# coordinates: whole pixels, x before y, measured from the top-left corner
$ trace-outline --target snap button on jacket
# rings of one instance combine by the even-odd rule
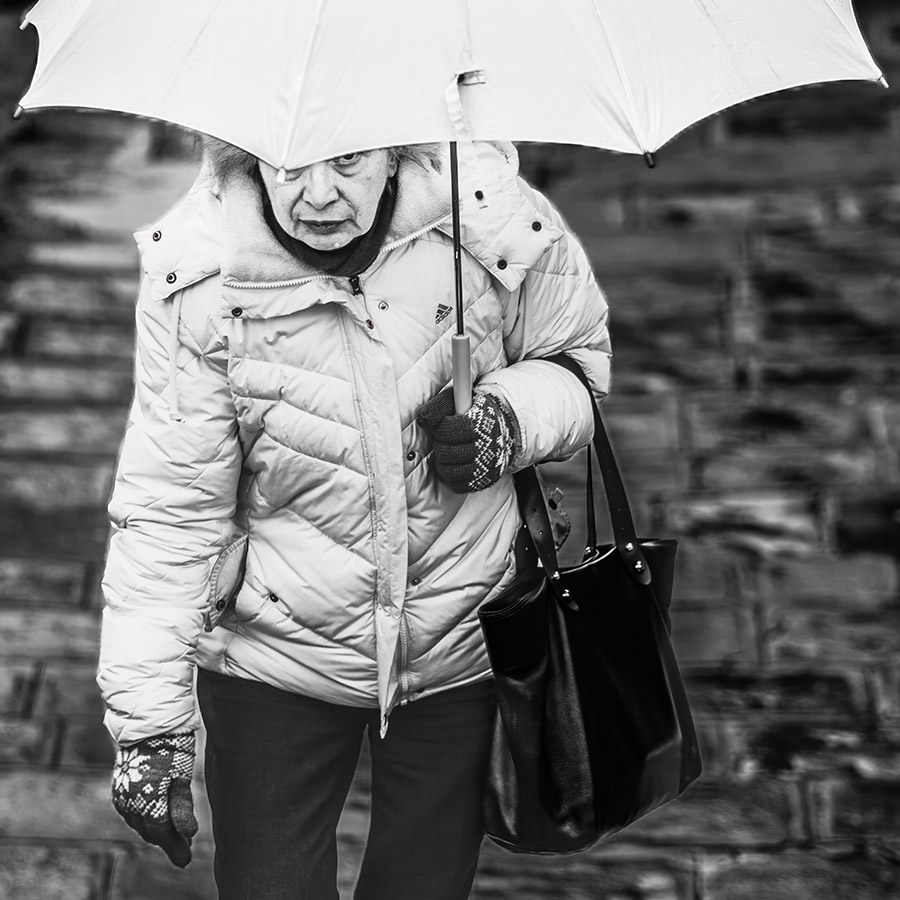
[[[403,162],[391,231],[375,262],[361,276],[358,294],[348,280],[305,269],[265,228],[256,185],[241,176],[219,186],[205,170],[181,204],[137,238],[144,276],[137,304],[136,388],[109,510],[114,527],[103,584],[105,600],[98,681],[107,705],[106,727],[120,744],[199,726],[192,679],[195,665],[339,704],[380,707],[383,727],[393,706],[491,676],[475,611],[514,577],[513,543],[519,522],[511,474],[484,491],[457,496],[437,479],[427,438],[414,423],[417,409],[450,383],[454,293],[448,175]],[[488,205],[464,204],[462,211],[466,316],[477,386],[502,396],[518,416],[523,442],[512,469],[570,455],[592,437],[591,406],[577,378],[542,358],[567,350],[583,365],[598,398],[609,390],[607,305],[582,248],[549,202],[519,179],[512,145],[481,144],[476,147]]]

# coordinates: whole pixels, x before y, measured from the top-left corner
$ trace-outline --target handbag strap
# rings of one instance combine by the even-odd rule
[[[586,555],[592,554],[597,544],[597,538],[596,515],[594,491],[593,458],[589,448],[586,455],[587,459],[586,494],[587,530]]]
[[[561,366],[574,374],[587,390],[593,408],[594,422],[593,446],[596,453],[604,486],[616,549],[632,579],[643,586],[651,583],[651,573],[636,536],[632,513],[612,447],[589,383],[580,365],[564,353],[546,359]],[[536,470],[533,466],[518,472],[514,476],[521,514],[532,536],[538,556],[553,582],[560,578],[558,561],[543,490]],[[592,550],[596,543],[596,528],[594,515],[593,474],[589,467],[586,489],[586,508],[588,512],[588,539]]]

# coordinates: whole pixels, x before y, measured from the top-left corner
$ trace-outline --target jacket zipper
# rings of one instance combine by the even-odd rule
[[[332,277],[326,274],[307,276],[302,278],[285,281],[269,282],[225,282],[225,286],[230,288],[252,290],[275,289],[289,287],[295,287],[319,280],[325,280]]]
[[[363,448],[364,461],[369,498],[369,519],[372,538],[373,552],[377,557],[376,544],[378,530],[377,525],[375,489],[371,472],[372,466],[370,448],[364,432],[360,430],[360,437]],[[352,359],[351,347],[345,319],[350,314],[337,307],[335,313],[341,334],[343,344],[348,360]],[[373,595],[373,616],[377,605],[381,578],[376,564],[375,569],[375,581]],[[353,389],[353,402],[359,422],[363,421],[362,402],[357,391]],[[350,361],[351,381],[352,385],[353,363]]]
[[[446,216],[412,233],[406,237],[395,241],[385,245],[378,250],[378,255],[384,254],[412,242],[430,231],[438,228],[446,220]]]
[[[405,613],[401,611],[399,632],[400,654],[399,674],[400,690],[400,695],[404,696],[409,693],[408,658],[408,628]],[[351,289],[354,296],[361,296],[366,312],[366,325],[370,330],[374,330],[375,324],[369,314],[368,301],[361,283],[360,275],[353,275],[348,278]],[[372,500],[374,511],[374,496]]]
[[[401,611],[399,635],[400,643],[400,655],[399,676],[401,693],[401,697],[405,697],[409,692],[409,676],[408,672],[409,652],[408,626],[405,611]]]

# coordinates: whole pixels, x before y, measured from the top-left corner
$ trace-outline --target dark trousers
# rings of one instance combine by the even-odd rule
[[[378,738],[378,710],[334,705],[251,681],[199,670],[198,697],[207,732],[206,775],[216,848],[215,875],[220,900],[338,900],[336,827],[355,770],[365,729],[369,728],[372,769],[371,826],[354,900],[466,900],[473,882],[482,835],[481,807],[495,700],[492,680],[450,690],[393,710],[385,739]]]

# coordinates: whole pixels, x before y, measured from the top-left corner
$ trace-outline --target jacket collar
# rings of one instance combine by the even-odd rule
[[[155,225],[135,235],[152,295],[160,299],[220,271],[227,287],[291,288],[323,276],[294,257],[273,236],[264,222],[258,188],[249,177],[237,177],[220,187],[205,167],[184,200]],[[475,144],[477,172],[462,164],[460,168],[461,230],[462,245],[508,290],[515,290],[531,267],[563,233],[560,227],[537,209],[526,186],[518,177],[518,156],[512,144]],[[451,234],[449,161],[445,157],[440,173],[406,161],[400,163],[398,196],[391,227],[380,256],[432,229]],[[252,292],[259,298],[252,305],[263,307],[269,291]],[[475,199],[476,187],[484,193],[482,203]]]
[[[259,187],[248,176],[230,180],[220,193],[223,223],[221,265],[226,285],[276,286],[284,283],[319,277],[321,273],[298,259],[279,243],[264,222]],[[442,192],[441,176],[433,172],[426,172],[414,164],[404,161],[398,173],[398,194],[391,223],[382,252],[429,227],[434,227],[450,214],[449,190]]]

